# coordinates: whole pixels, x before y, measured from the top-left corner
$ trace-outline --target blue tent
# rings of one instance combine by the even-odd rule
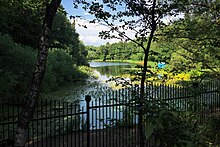
[[[158,68],[163,69],[161,68],[165,68],[165,64],[166,66],[165,62],[161,62],[159,63],[158,64]]]

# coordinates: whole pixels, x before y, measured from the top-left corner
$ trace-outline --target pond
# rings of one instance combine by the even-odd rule
[[[108,80],[113,77],[118,76],[122,76],[129,73],[130,70],[135,67],[135,64],[126,63],[118,62],[102,62],[92,61],[89,66],[95,69],[95,73],[98,77],[98,81],[106,83],[104,82],[107,80]],[[120,108],[112,107],[113,106],[106,108],[100,108],[93,110],[94,109],[89,110],[93,117],[90,117],[90,122],[96,122],[96,125],[92,127],[94,128],[92,129],[100,129],[105,128],[105,125],[110,123],[112,122],[108,120],[110,119],[114,119],[123,118],[123,112],[118,110]],[[94,103],[97,103],[94,105],[101,105],[99,106],[106,104],[107,99],[104,98],[105,100],[103,101],[103,97],[97,101],[97,97],[95,97],[99,95],[96,95],[91,98],[93,99],[92,102],[90,104],[94,106],[93,102]],[[86,103],[85,101],[81,101],[80,104],[81,108],[83,107],[85,108],[86,107]],[[86,119],[86,115],[84,115],[82,119]],[[116,101],[112,100],[111,101],[111,102],[116,103]],[[109,92],[108,90],[104,91],[104,92],[108,93]],[[95,90],[99,91],[99,89],[97,89]],[[96,115],[98,114],[103,114],[101,115]]]
[[[108,80],[114,76],[120,76],[126,74],[128,74],[130,69],[136,66],[135,65],[135,64],[116,62],[96,62],[92,61],[91,63],[90,61],[90,67],[94,69],[95,75],[97,79],[92,78],[87,80],[86,82],[75,82],[72,84],[65,87],[63,87],[56,91],[52,92],[44,93],[42,96],[43,99],[58,99],[67,101],[84,100],[84,96],[89,94],[90,95],[94,98],[102,95],[108,90],[110,91],[112,88],[109,84],[104,81]]]
[[[76,102],[79,103],[80,109],[85,111],[86,105],[85,99],[85,95],[91,95],[92,99],[90,103],[90,105],[103,105],[109,103],[116,103],[116,101],[114,100],[108,100],[109,98],[105,97],[105,99],[103,102],[103,97],[107,94],[112,92],[112,89],[105,81],[111,78],[111,77],[125,75],[125,74],[129,74],[129,70],[134,67],[135,67],[135,64],[116,62],[96,62],[92,61],[91,63],[90,61],[90,67],[94,68],[95,73],[98,78],[96,79],[90,79],[85,83],[75,83],[72,85],[67,87],[63,87],[62,90],[56,91],[51,94],[50,92],[50,97],[46,95],[45,97],[48,99],[58,99],[70,102],[78,101]],[[119,107],[109,107],[107,108],[90,109],[90,114],[93,114],[90,118],[91,123],[92,122],[96,122],[96,124],[93,129],[100,129],[105,127],[106,126],[103,124],[103,120],[105,124],[111,123],[108,119],[115,119],[120,116],[121,119],[123,117],[123,113],[118,111]],[[83,115],[80,119],[85,120],[86,119],[86,115]],[[98,115],[101,114],[103,115]]]
[[[91,62],[90,63],[90,67],[94,68],[95,69],[95,73],[98,77],[98,80],[103,81],[110,79],[111,77],[118,76],[122,76],[126,74],[129,74],[132,69],[133,68],[137,65],[135,64],[120,62],[103,62],[93,61]]]

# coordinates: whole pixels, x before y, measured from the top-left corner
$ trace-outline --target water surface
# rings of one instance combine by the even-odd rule
[[[119,62],[100,62],[94,61],[90,62],[90,67],[94,68],[95,69],[95,73],[99,76],[100,81],[107,80],[112,77],[117,76],[121,76],[127,74],[129,74],[131,69],[131,68],[135,67],[135,64]]]

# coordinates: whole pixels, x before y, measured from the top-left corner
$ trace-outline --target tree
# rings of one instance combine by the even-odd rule
[[[154,0],[146,2],[147,1],[137,1],[124,0],[120,1],[103,1],[104,5],[97,2],[92,2],[89,8],[89,13],[94,14],[97,19],[93,21],[103,22],[111,28],[107,31],[100,32],[100,36],[104,39],[111,38],[117,38],[122,39],[129,40],[133,42],[143,49],[145,54],[144,61],[144,65],[142,73],[141,86],[141,90],[140,97],[143,98],[144,96],[144,83],[146,78],[147,66],[148,57],[151,43],[155,38],[154,34],[158,27],[163,25],[162,18],[168,15],[177,15],[179,5],[183,5],[182,1],[171,1],[173,0],[165,1],[158,1]],[[134,31],[136,37],[133,39],[126,34],[126,30]],[[104,7],[108,7],[112,11],[118,11],[114,13],[111,13],[105,10]],[[116,7],[120,5],[127,8],[122,10]],[[113,31],[116,34],[112,34]]]
[[[213,75],[218,79],[220,76],[219,63],[220,65],[219,57],[220,59],[220,38],[219,40],[220,30],[219,15],[220,5],[218,1],[206,1],[200,0],[202,1],[194,1],[188,4],[187,9],[186,9],[188,13],[186,13],[184,19],[178,21],[173,24],[171,24],[165,28],[164,27],[163,33],[166,34],[166,41],[175,43],[176,51],[178,55],[174,56],[173,60],[174,62],[176,57],[181,56],[185,62],[183,63],[181,68],[192,68],[198,67],[198,70],[205,70],[204,74],[202,75],[201,79],[208,75]],[[185,67],[183,67],[184,63],[185,63]],[[178,58],[176,61],[179,61]],[[206,70],[209,69],[209,72]]]
[[[155,33],[158,28],[164,25],[161,19],[166,16],[169,15],[173,16],[177,15],[179,11],[184,5],[183,1],[171,0],[164,1],[150,0],[147,1],[143,0],[103,0],[103,3],[93,2],[90,4],[85,1],[78,0],[84,4],[85,4],[84,8],[86,9],[88,8],[89,13],[93,14],[97,18],[91,22],[99,22],[103,23],[109,27],[109,30],[100,32],[100,37],[104,39],[118,38],[127,41],[129,40],[133,42],[143,49],[144,53],[144,65],[142,69],[141,78],[141,84],[139,101],[140,103],[139,128],[140,132],[140,136],[143,137],[142,120],[142,108],[144,100],[145,95],[144,88],[146,77],[149,53],[152,41],[156,39],[155,37]],[[135,38],[130,37],[127,33],[127,31],[133,31]],[[143,141],[144,141],[144,138],[139,138]],[[142,141],[142,147],[144,144]]]
[[[86,46],[86,50],[88,51],[88,58],[87,56],[88,60],[99,59],[99,57],[98,59],[99,55],[97,49],[99,47],[91,46]]]
[[[47,58],[51,31],[52,27],[52,23],[57,10],[61,2],[61,0],[52,0],[51,2],[46,4],[46,10],[42,29],[39,42],[39,47],[35,70],[30,88],[28,94],[27,99],[25,100],[23,108],[19,116],[18,124],[16,133],[14,146],[24,146],[26,140],[26,136],[29,124],[32,117],[38,100],[40,90],[45,71]]]
[[[41,31],[41,28],[45,11],[45,1],[39,0],[19,0],[15,1],[12,0],[0,1],[0,13],[2,14],[0,20],[0,32],[4,34],[9,34],[13,39],[17,43],[28,46],[33,47],[30,49],[35,49],[38,47],[38,43],[39,35]],[[79,35],[75,29],[75,24],[70,22],[67,17],[67,13],[64,8],[60,5],[54,19],[52,29],[53,31],[51,35],[51,43],[50,48],[57,48],[67,50],[72,56],[73,60],[75,60],[75,64],[80,65],[86,65],[88,64],[84,56],[86,52],[83,48],[83,44],[79,41]]]
[[[43,14],[45,13],[44,5],[45,5],[44,1],[40,0],[34,0],[36,1],[30,0],[18,0],[14,1],[12,0],[9,0],[5,1],[1,1],[0,4],[0,11],[1,15],[0,22],[0,32],[4,33],[5,34],[10,34],[15,41],[24,45],[27,45],[36,48],[40,31],[41,31],[41,27],[43,18]]]
[[[54,18],[52,29],[53,31],[51,35],[51,47],[54,48],[63,48],[65,49],[72,44],[73,44],[73,41],[77,39],[79,35],[75,32],[75,29],[69,21],[66,16],[66,12],[62,9],[60,8],[56,14]]]

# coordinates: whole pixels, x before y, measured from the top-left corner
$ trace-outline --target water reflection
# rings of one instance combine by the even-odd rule
[[[133,64],[128,63],[114,62],[94,62],[94,61],[90,63],[90,67],[92,67],[97,70],[100,74],[102,76],[104,76],[108,78],[108,79],[112,77],[113,76],[120,76],[125,74],[129,74],[129,70],[134,67],[136,66]]]
[[[89,104],[90,118],[89,116],[90,126],[90,130],[103,129],[107,127],[116,127],[125,121],[129,121],[129,124],[128,123],[128,122],[125,122],[126,126],[129,125],[134,125],[138,122],[138,118],[136,114],[135,116],[136,105],[134,102],[132,105],[133,98],[132,93],[133,93],[131,89],[127,88],[124,88],[126,89],[120,91],[120,90],[116,92],[112,92],[98,98],[92,100]],[[80,129],[85,129],[85,124],[82,122],[86,122],[87,116],[87,114],[83,114],[80,119],[81,121]],[[80,101],[81,110],[82,112],[86,112],[86,102],[84,101]]]
[[[103,62],[105,61],[100,62],[96,61],[91,61],[90,63],[90,67],[96,67],[109,66],[113,66],[126,65],[132,65],[130,63],[118,62]]]
[[[116,121],[116,120],[120,120],[124,118],[124,114],[125,108],[124,106],[110,106],[108,107],[103,107],[91,109],[89,110],[91,115],[90,118],[90,128],[91,130],[96,129],[103,129],[107,126],[105,125],[110,125]],[[94,68],[95,69],[95,73],[98,77],[98,81],[102,82],[110,79],[111,77],[124,75],[129,73],[129,69],[136,66],[133,64],[128,63],[112,62],[90,62],[90,67]],[[109,97],[106,97],[108,94],[106,93],[110,93],[109,91],[105,90],[105,97],[102,96],[93,95],[92,97],[92,101],[90,103],[90,107],[93,106],[97,106],[108,105],[112,103],[115,104],[119,101]],[[80,104],[81,110],[85,110],[86,106],[86,102],[84,101],[80,101]],[[81,121],[87,120],[86,119],[86,114],[84,114],[82,118],[81,116]],[[132,121],[137,122],[136,117],[134,117]],[[83,124],[80,126],[82,130],[83,128]]]

